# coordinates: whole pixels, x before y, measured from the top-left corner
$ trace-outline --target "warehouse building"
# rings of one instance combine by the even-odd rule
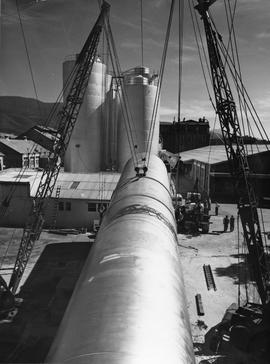
[[[188,185],[193,189],[198,189],[199,192],[210,194],[212,201],[229,202],[234,202],[233,185],[231,176],[229,171],[229,167],[226,153],[224,145],[214,145],[180,153],[184,168],[181,169],[182,175],[180,174],[178,190],[181,189],[181,179],[189,181]],[[254,183],[255,192],[260,202],[265,205],[270,198],[269,184],[270,182],[270,152],[267,145],[247,145],[245,146],[251,173],[251,178]]]
[[[101,209],[106,208],[110,201],[113,192],[120,177],[120,173],[106,172],[87,174],[61,173],[59,174],[55,188],[46,208],[45,215],[45,228],[82,228],[91,230],[93,227],[94,220],[99,219]],[[7,210],[1,220],[1,226],[14,227],[24,227],[27,218],[29,214],[31,205],[39,184],[42,172],[28,169],[22,176],[19,169],[3,170],[0,174],[0,198],[2,202],[6,200],[9,195],[11,190],[15,190]]]
[[[4,154],[0,152],[0,171],[3,170],[4,166]]]
[[[167,122],[160,122],[160,137],[162,145],[162,148],[172,153],[176,153],[197,148],[203,147],[209,145],[210,135],[209,122],[205,118],[201,118],[197,121],[193,120],[185,120],[178,122],[169,123]]]
[[[10,168],[12,167],[17,168],[38,168],[39,164],[40,152],[34,142],[30,140],[19,140],[7,138],[0,140],[0,152],[4,154],[4,168]]]
[[[3,167],[7,169],[8,168],[44,168],[48,163],[49,154],[50,152],[42,146],[31,140],[26,139],[26,138],[22,140],[18,139],[13,139],[7,138],[5,139],[0,139],[0,150],[4,155],[4,162]]]
[[[57,132],[54,128],[47,127],[40,125],[36,125],[34,126],[18,136],[16,139],[26,139],[34,141],[34,142],[49,151],[53,151],[53,146],[57,137]]]

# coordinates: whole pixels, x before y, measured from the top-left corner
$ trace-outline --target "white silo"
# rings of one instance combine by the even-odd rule
[[[146,152],[152,118],[157,86],[150,81],[154,78],[149,76],[149,69],[144,67],[137,67],[127,72],[124,78],[125,90],[131,117],[131,131],[135,145],[137,146],[136,151],[139,152]],[[118,168],[120,172],[131,155],[130,148],[125,126],[123,113],[120,106],[120,113],[118,129]],[[158,153],[159,130],[159,104],[154,125],[152,144],[151,153],[156,154]]]
[[[117,166],[117,133],[119,114],[120,109],[119,104],[120,103],[117,83],[116,83],[113,78],[110,89],[106,96],[106,103],[108,108],[107,110],[108,116],[105,131],[105,137],[106,135],[105,144],[105,149],[106,153],[105,158],[105,169],[116,170]]]
[[[106,66],[98,58],[94,63],[79,115],[73,131],[65,157],[64,167],[66,172],[80,173],[99,172],[101,167],[101,136],[102,120],[103,116],[105,95],[107,87],[106,82]],[[64,81],[68,78],[72,65],[71,61],[66,61],[63,68],[64,74]],[[68,95],[66,91],[64,95]]]

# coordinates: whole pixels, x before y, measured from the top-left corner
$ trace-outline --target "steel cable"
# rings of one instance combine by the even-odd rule
[[[203,74],[203,76],[209,99],[216,113],[216,108],[211,95],[209,86],[208,85],[206,74],[203,63],[203,59],[200,48],[200,44],[202,48],[203,53],[209,77],[213,86],[213,83],[210,69],[209,62],[207,58],[205,48],[203,44],[202,37],[200,30],[199,23],[197,18],[197,14],[195,12],[195,17],[200,40],[201,43],[199,43],[199,41],[196,29],[191,2],[192,1],[193,6],[194,8],[194,1],[190,0],[188,2],[189,5],[189,9],[191,17],[195,39],[197,47],[200,63]]]
[[[160,95],[163,78],[165,65],[166,61],[168,45],[169,41],[171,27],[174,7],[175,3],[175,0],[172,0],[171,3],[169,17],[168,22],[165,39],[162,57],[160,70],[160,74],[157,87],[152,114],[149,132],[147,143],[145,161],[145,166],[148,168],[151,152],[152,146],[157,115],[159,102],[160,100]]]

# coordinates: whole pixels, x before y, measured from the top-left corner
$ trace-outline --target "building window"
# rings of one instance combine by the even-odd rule
[[[88,203],[88,212],[96,212],[96,204],[94,203]]]
[[[77,189],[78,185],[79,187],[80,182],[76,181],[75,181],[71,184],[70,189]]]
[[[39,156],[35,156],[35,167],[38,168],[39,166]]]
[[[71,211],[71,202],[66,202],[65,206],[65,210],[67,211]]]
[[[58,202],[58,209],[59,211],[63,211],[64,209],[64,202]]]
[[[29,165],[29,160],[27,156],[23,156],[23,167],[28,167]]]
[[[30,158],[30,163],[29,167],[31,168],[35,168],[35,159],[32,155]]]

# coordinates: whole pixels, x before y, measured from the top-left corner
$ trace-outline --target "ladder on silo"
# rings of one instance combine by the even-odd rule
[[[51,220],[51,229],[55,229],[56,227],[56,221],[58,209],[58,202],[60,195],[61,189],[61,185],[58,185],[56,189],[56,193],[55,195],[53,208]]]

